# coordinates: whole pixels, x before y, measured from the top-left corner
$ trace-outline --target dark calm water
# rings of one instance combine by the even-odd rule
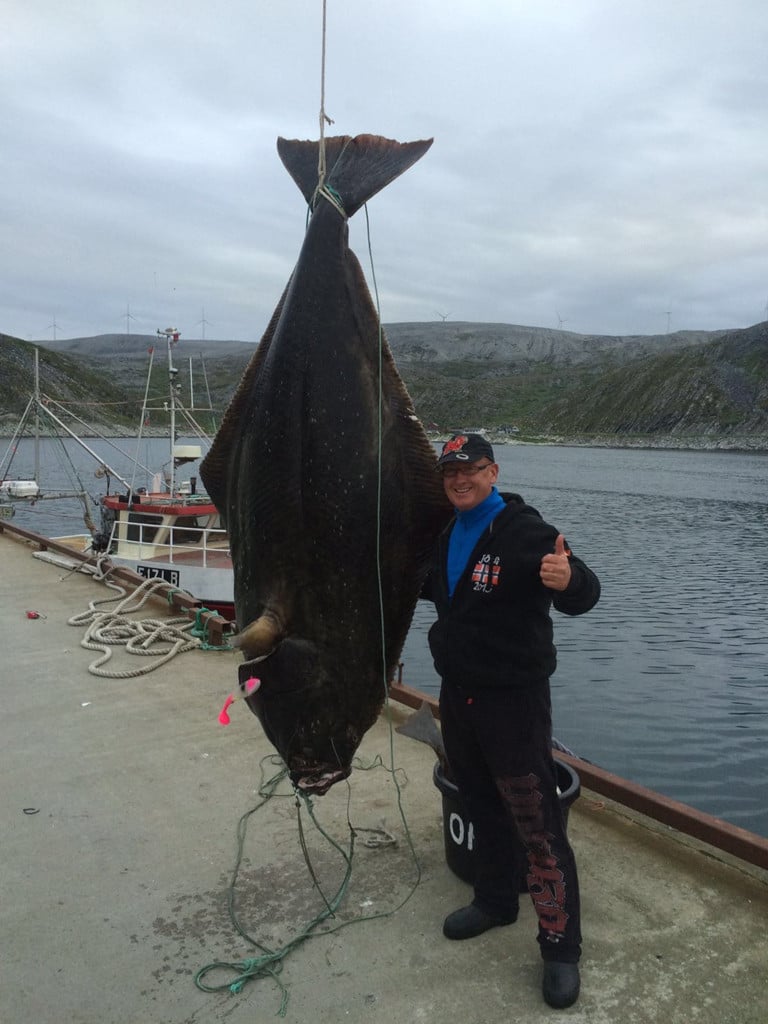
[[[502,489],[516,490],[566,535],[570,545],[598,574],[604,587],[601,601],[593,611],[576,619],[554,613],[560,666],[552,681],[556,737],[578,754],[611,771],[768,837],[768,544],[768,457],[746,454],[592,449],[514,445],[497,447]],[[420,601],[404,652],[404,678],[410,685],[436,694],[438,686],[426,645],[426,632],[433,619],[432,606]],[[81,518],[76,505],[69,506],[69,521],[62,527],[61,510],[40,504],[33,509],[19,507],[15,521],[44,533],[80,530]],[[68,444],[85,486],[96,495],[101,490],[87,457]],[[142,442],[140,458],[155,470],[165,458],[165,441]],[[128,462],[100,441],[88,441],[120,471]],[[53,473],[62,461],[50,441],[44,445],[44,463]],[[31,441],[20,445],[19,476],[31,469]],[[136,452],[136,441],[121,441],[126,453]]]
[[[768,837],[768,457],[755,455],[520,446],[499,446],[495,452],[501,467],[500,487],[519,492],[568,537],[569,544],[598,574],[604,589],[599,605],[577,619],[554,613],[559,667],[552,681],[555,736],[576,753],[613,772]],[[433,607],[421,601],[403,654],[408,684],[437,693],[438,685],[425,646]]]

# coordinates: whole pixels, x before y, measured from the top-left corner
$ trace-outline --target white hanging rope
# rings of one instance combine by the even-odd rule
[[[322,27],[321,72],[321,90],[319,120],[320,133],[318,163],[318,184],[316,192],[323,191],[326,173],[325,130],[326,123],[330,125],[335,122],[325,113],[325,82],[327,23],[326,12],[327,0],[323,0]]]

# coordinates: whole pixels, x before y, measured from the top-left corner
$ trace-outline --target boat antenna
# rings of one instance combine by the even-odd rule
[[[152,372],[154,357],[154,344],[148,348],[149,360],[143,403],[137,435],[136,454],[133,460],[133,472],[129,489],[128,497],[128,501],[131,501],[135,488],[136,474],[140,464],[139,455],[144,426],[147,422],[148,412],[147,404]]]
[[[205,362],[204,356],[201,352],[201,363],[209,410],[211,419],[210,421],[214,434],[217,430],[217,427],[215,415],[213,408],[207,372]]]

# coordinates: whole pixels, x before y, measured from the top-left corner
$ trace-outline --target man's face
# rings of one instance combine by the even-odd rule
[[[473,463],[449,462],[441,467],[445,492],[449,500],[458,511],[467,511],[477,506],[489,496],[498,477],[499,466],[484,458]]]

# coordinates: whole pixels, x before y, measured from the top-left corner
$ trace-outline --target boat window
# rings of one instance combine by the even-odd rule
[[[203,532],[198,521],[198,516],[181,516],[177,517],[172,528],[172,542],[174,545],[181,544],[195,544],[200,542]]]
[[[128,515],[127,540],[146,543],[151,543],[155,538],[159,526],[162,522],[163,517],[157,514],[143,513],[130,511]]]

